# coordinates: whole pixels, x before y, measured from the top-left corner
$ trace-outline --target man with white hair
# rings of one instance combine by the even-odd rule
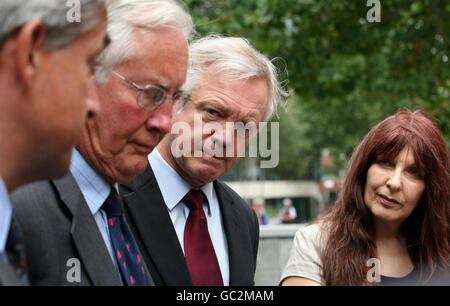
[[[11,218],[12,209],[8,194],[20,186],[38,180],[61,177],[69,171],[70,157],[76,140],[87,117],[95,116],[99,109],[99,104],[91,89],[92,85],[93,60],[102,50],[106,42],[106,17],[103,1],[95,0],[80,0],[80,22],[71,23],[66,19],[68,8],[65,0],[1,0],[0,5],[0,285],[15,285],[26,282],[26,266],[25,257],[21,243],[21,236],[15,221]]]
[[[173,117],[172,132],[166,135],[149,157],[150,166],[130,184],[124,184],[122,193],[128,217],[133,220],[133,227],[145,261],[157,285],[210,286],[233,285],[253,285],[259,237],[259,227],[256,215],[247,203],[229,187],[217,180],[239,161],[238,142],[236,135],[241,132],[234,129],[235,123],[256,124],[270,119],[275,112],[283,92],[277,79],[276,69],[269,59],[257,51],[243,38],[225,38],[215,34],[191,43],[189,50],[190,61],[185,89],[190,92],[192,100],[183,111]],[[244,136],[244,147],[249,143],[249,133]],[[176,134],[180,127],[183,135]]]
[[[44,182],[29,186],[13,195],[16,206],[15,213],[24,233],[27,258],[30,262],[30,282],[34,285],[121,285],[132,286],[153,285],[152,279],[141,256],[122,210],[122,203],[117,191],[117,182],[127,182],[146,169],[148,155],[169,130],[172,112],[179,112],[188,98],[180,89],[185,81],[188,57],[187,41],[193,28],[192,20],[189,14],[173,0],[114,0],[107,2],[108,22],[108,34],[112,42],[99,57],[96,73],[96,89],[103,112],[98,116],[88,120],[83,129],[71,161],[70,174],[59,180]],[[25,207],[31,205],[35,208],[31,213]]]
[[[297,213],[296,209],[292,204],[292,200],[289,198],[285,198],[283,201],[283,207],[281,213],[281,220],[283,224],[288,224],[293,222],[297,217]]]

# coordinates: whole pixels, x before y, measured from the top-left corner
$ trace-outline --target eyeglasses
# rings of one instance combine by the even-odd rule
[[[113,74],[120,78],[133,88],[139,91],[136,100],[139,107],[146,110],[152,111],[159,107],[166,100],[167,94],[166,90],[158,86],[151,85],[147,85],[142,87],[131,81],[127,79],[115,71],[111,70]],[[180,113],[191,99],[190,95],[187,92],[179,91],[172,96],[172,114],[176,114]]]

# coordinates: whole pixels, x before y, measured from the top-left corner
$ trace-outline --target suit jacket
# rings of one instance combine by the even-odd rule
[[[0,285],[3,286],[21,286],[23,285],[20,281],[18,277],[9,264],[4,261],[3,258],[0,258]]]
[[[120,277],[113,262],[93,216],[73,176],[70,173],[61,179],[37,182],[19,189],[12,195],[13,213],[22,232],[24,240],[29,280],[31,285],[104,285],[121,286]],[[80,264],[80,281],[70,282],[77,276],[75,268],[77,263],[67,261],[73,258],[78,259]],[[150,285],[154,284],[146,268],[146,275]]]
[[[153,172],[149,165],[145,172],[140,175],[132,182],[128,184],[121,184],[121,194],[124,201],[127,217],[144,259],[156,285],[189,286],[193,285],[183,252],[178,239],[167,208]],[[221,182],[215,180],[213,184],[218,197],[228,248],[231,286],[248,285],[254,285],[254,279],[259,239],[259,225],[256,215],[246,202],[230,188]]]

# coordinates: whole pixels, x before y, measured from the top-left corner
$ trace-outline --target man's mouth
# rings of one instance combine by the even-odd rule
[[[138,151],[144,153],[149,153],[153,150],[155,146],[141,143],[135,142],[135,144],[137,148]]]

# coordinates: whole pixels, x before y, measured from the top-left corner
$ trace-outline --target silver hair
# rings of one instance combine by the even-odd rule
[[[79,34],[92,28],[98,24],[100,16],[99,13],[99,4],[102,0],[78,0],[80,4],[80,22],[70,22],[67,16],[70,9],[67,0],[0,0],[0,46],[15,31],[19,29],[30,20],[34,19],[38,19],[42,20],[46,27],[46,33],[47,37],[46,42],[47,47],[51,49],[56,49],[64,47],[71,43]]]
[[[181,30],[186,39],[190,40],[194,32],[194,25],[191,17],[183,7],[173,0],[106,0],[108,19],[107,31],[111,42],[107,48],[105,48],[97,60],[96,79],[99,83],[105,82],[112,68],[117,65],[129,59],[133,56],[133,47],[136,42],[133,38],[134,31],[141,30],[152,30],[164,26],[171,26]]]
[[[219,75],[237,79],[263,78],[267,81],[269,92],[266,112],[263,121],[269,121],[277,112],[278,105],[282,103],[283,97],[289,96],[278,79],[277,69],[271,60],[261,53],[254,49],[246,39],[235,37],[224,37],[219,34],[213,33],[207,36],[194,41],[189,45],[189,63],[186,82],[182,89],[191,92],[199,86],[199,80],[203,72],[210,67]]]

